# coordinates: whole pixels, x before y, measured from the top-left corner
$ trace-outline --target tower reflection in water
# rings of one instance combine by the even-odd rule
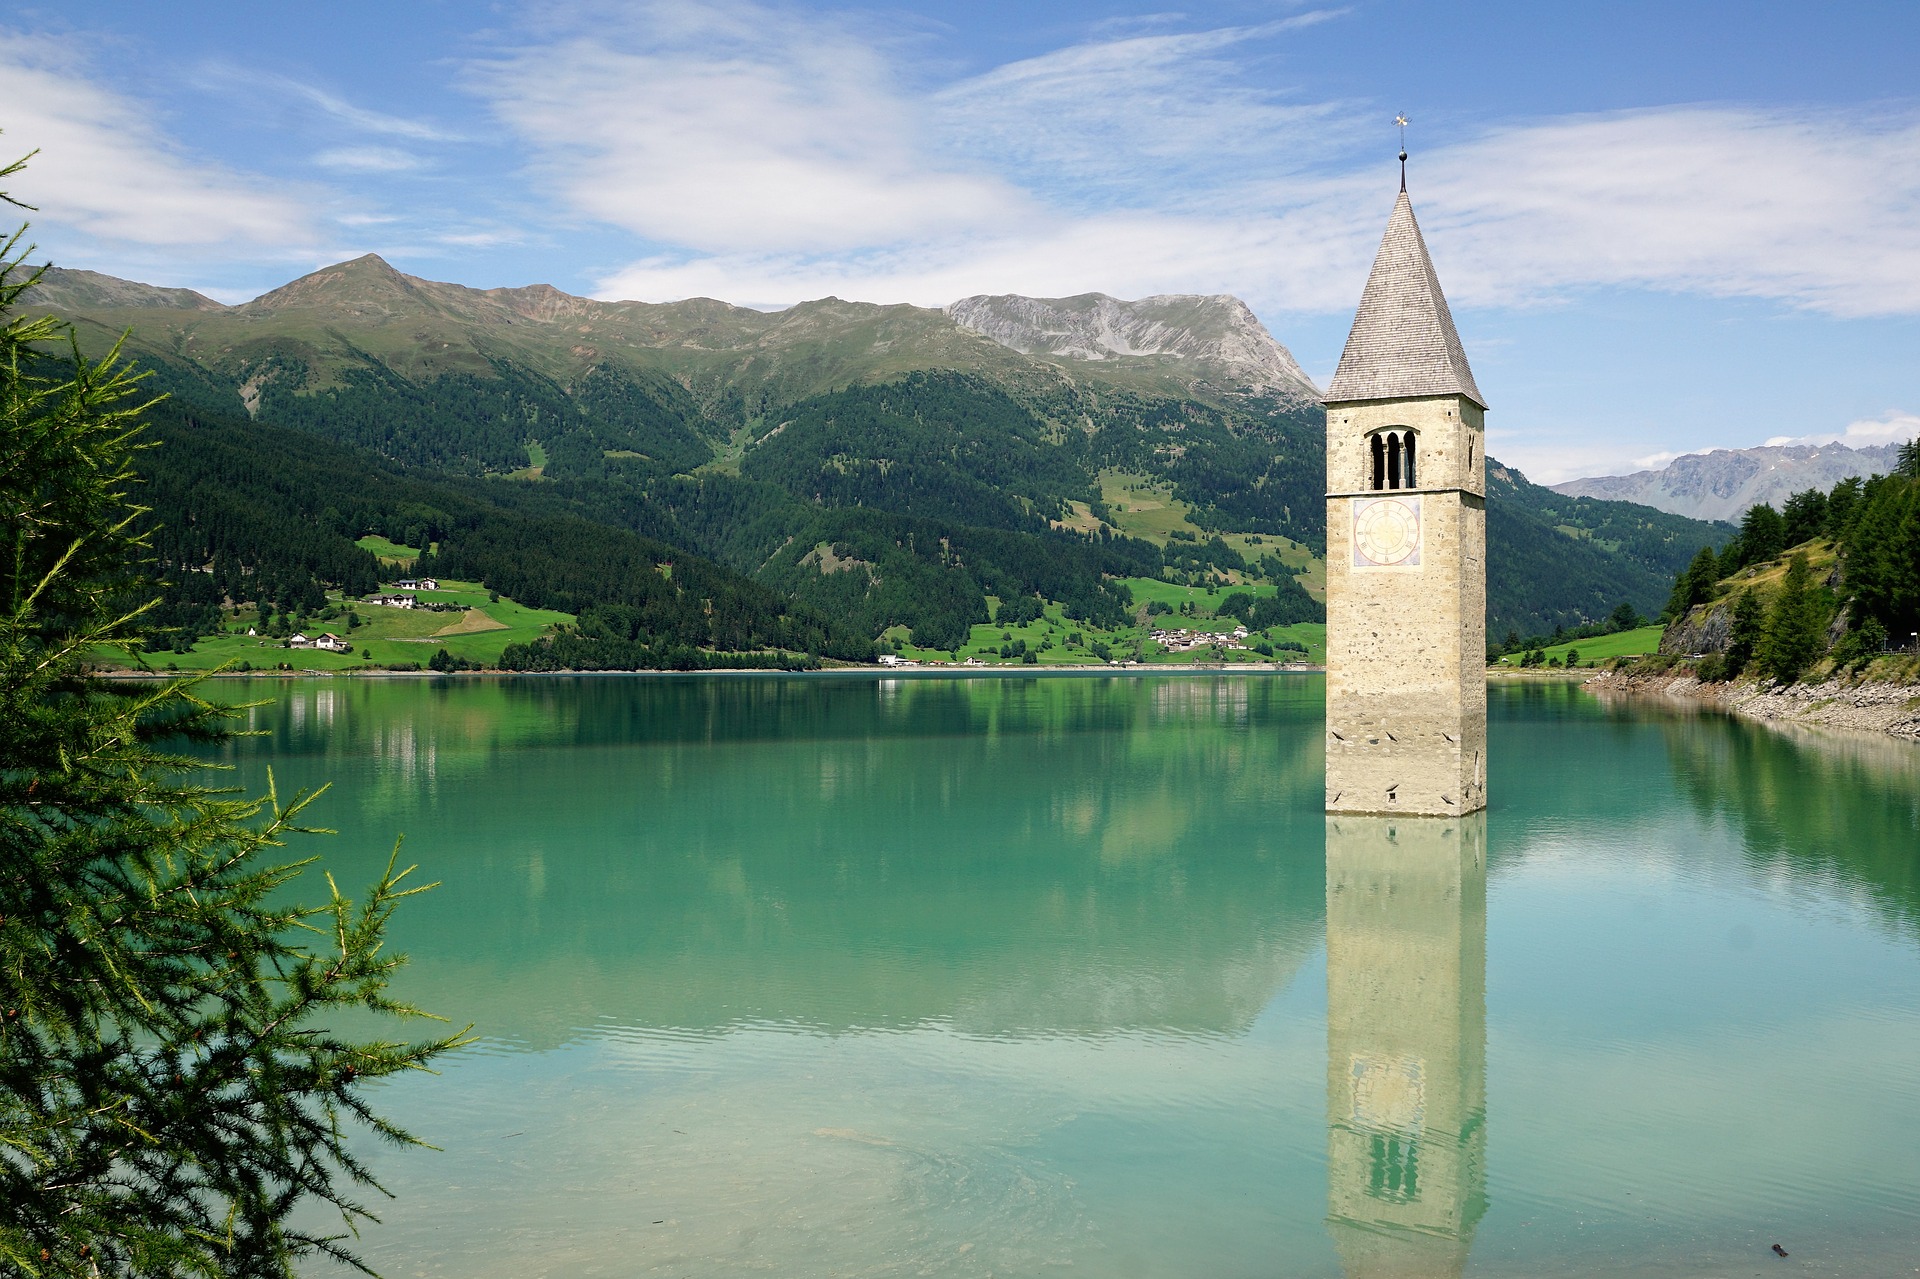
[[[1464,819],[1331,816],[1327,821],[1326,867],[1328,979],[1328,1226],[1349,1279],[1423,1279],[1461,1274],[1485,1201],[1485,818],[1477,814]]]

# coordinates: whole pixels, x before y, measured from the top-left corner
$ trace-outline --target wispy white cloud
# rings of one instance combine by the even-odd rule
[[[199,68],[193,77],[201,87],[224,91],[239,89],[263,93],[278,101],[295,103],[356,133],[406,139],[418,142],[449,142],[462,140],[462,135],[430,121],[393,115],[362,107],[325,88],[292,77],[261,72],[227,63],[208,63]]]
[[[1902,443],[1920,437],[1920,415],[1899,410],[1889,410],[1877,418],[1861,419],[1848,424],[1843,430],[1796,437],[1776,437],[1766,440],[1767,445],[1804,445],[1819,446],[1838,443],[1852,448],[1860,448]]]
[[[535,172],[582,213],[689,254],[874,252],[1007,227],[1039,212],[1020,189],[992,172],[952,162],[924,145],[926,104],[905,89],[886,50],[835,22],[753,5],[638,4],[621,18],[596,8],[590,28],[475,65],[470,76],[501,118],[536,149]]]
[[[15,196],[39,207],[38,223],[45,229],[142,246],[230,251],[237,246],[273,258],[299,258],[320,240],[307,203],[298,193],[182,151],[155,123],[151,110],[101,84],[54,42],[0,33],[0,113],[9,154],[38,148],[40,153],[16,181]]]
[[[1300,100],[1250,74],[1302,27],[1338,17],[1319,9],[1276,23],[1205,30],[1128,29],[946,83],[915,62],[914,45],[849,18],[727,0],[697,8],[646,4],[619,19],[603,8],[553,10],[555,24],[520,50],[475,68],[472,83],[536,155],[535,171],[576,213],[641,235],[651,248],[601,281],[603,293],[663,298],[696,291],[774,304],[826,293],[931,303],[978,291],[1233,291],[1265,310],[1337,313],[1353,306],[1392,193],[1391,165],[1353,166],[1359,137],[1379,133],[1381,111],[1365,103]],[[1844,316],[1920,313],[1920,114],[1889,120],[1836,111],[1684,106],[1509,126],[1415,158],[1415,197],[1451,294],[1460,305],[1525,306],[1611,286],[1769,299]]]
[[[605,297],[663,298],[708,295],[755,305],[776,306],[823,295],[938,306],[970,293],[1013,291],[1052,297],[1098,291],[1131,297],[1170,292],[1237,293],[1269,308],[1312,312],[1337,290],[1326,282],[1330,264],[1345,262],[1351,268],[1339,277],[1357,297],[1356,271],[1364,277],[1365,257],[1345,240],[1345,229],[1310,219],[1244,220],[1117,211],[1087,217],[1034,223],[1013,234],[987,235],[839,254],[733,253],[698,255],[659,254],[604,276],[597,291]],[[1248,262],[1313,262],[1297,276],[1248,277]]]
[[[1448,245],[1448,288],[1467,303],[1512,304],[1597,285],[1767,298],[1843,316],[1920,313],[1920,115],[1684,105],[1498,129],[1484,138],[1421,157],[1419,184],[1425,222]]]
[[[1663,469],[1679,457],[1706,453],[1713,450],[1707,449],[1677,451],[1659,451],[1631,459],[1630,465],[1632,470],[1641,471]]]
[[[1221,165],[1241,184],[1283,145],[1295,170],[1326,158],[1345,129],[1338,105],[1287,103],[1246,87],[1224,52],[1325,20],[1322,10],[1263,26],[1097,40],[928,89],[899,42],[861,29],[852,21],[733,1],[699,8],[648,4],[617,20],[598,6],[472,71],[471,83],[537,155],[533,171],[578,213],[646,237],[656,250],[602,277],[601,293],[655,297],[707,292],[772,305],[827,293],[938,304],[972,291],[1238,291],[1274,306],[1315,308],[1348,293],[1368,254],[1345,209],[1303,207],[1297,191],[1283,217],[1261,191],[1239,190],[1231,207],[1216,196]]]
[[[1315,10],[1265,24],[1197,31],[1138,34],[1092,40],[1004,65],[933,92],[928,101],[941,143],[1017,177],[1023,184],[1082,207],[1094,199],[1172,207],[1212,205],[1223,185],[1243,185],[1249,171],[1274,177],[1326,162],[1352,145],[1359,122],[1350,103],[1298,101],[1249,76],[1249,51],[1279,37],[1336,18],[1339,10]]]
[[[406,150],[390,147],[362,146],[330,148],[314,154],[313,163],[321,168],[334,171],[356,173],[397,173],[412,172],[426,167],[426,162],[420,157]]]

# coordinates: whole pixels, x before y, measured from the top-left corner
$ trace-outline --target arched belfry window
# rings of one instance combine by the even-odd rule
[[[1408,489],[1416,487],[1416,433],[1409,429],[1375,431],[1369,435],[1370,487],[1375,490]]]

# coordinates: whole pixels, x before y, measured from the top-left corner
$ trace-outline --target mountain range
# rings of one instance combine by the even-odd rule
[[[703,298],[671,303],[590,300],[543,285],[483,290],[406,275],[372,254],[322,269],[240,305],[82,271],[49,268],[26,304],[70,319],[85,350],[97,354],[120,337],[174,404],[171,430],[204,467],[245,444],[251,460],[222,472],[246,484],[287,429],[313,440],[301,450],[327,498],[263,488],[245,516],[192,506],[230,500],[175,468],[157,515],[176,529],[238,529],[277,505],[276,547],[311,536],[352,540],[372,530],[433,540],[465,576],[504,575],[534,543],[529,520],[578,520],[697,558],[813,613],[753,633],[850,632],[824,643],[853,648],[896,626],[945,640],[992,616],[988,599],[1037,594],[1089,618],[1118,616],[1123,577],[1267,582],[1307,607],[1324,547],[1324,416],[1314,384],[1244,304],[1231,296],[968,297],[941,309],[820,299],[770,313]],[[1622,599],[1652,613],[1693,551],[1729,530],[1626,503],[1555,494],[1494,463],[1490,468],[1490,624],[1534,634],[1604,615]],[[205,535],[179,543],[177,572],[217,552]],[[618,573],[668,557],[637,546],[604,562]],[[606,597],[656,602],[657,584],[612,583]],[[552,606],[574,610],[598,588],[582,577]],[[304,570],[327,582],[333,558],[313,551]],[[368,474],[367,497],[342,477]],[[739,600],[773,598],[729,586]]]
[[[1835,483],[1850,477],[1892,473],[1899,445],[1892,443],[1859,448],[1833,443],[1822,445],[1774,445],[1682,455],[1663,468],[1618,476],[1581,478],[1551,486],[1555,492],[1571,496],[1635,502],[1677,515],[1703,520],[1737,521],[1748,508],[1763,503],[1782,509],[1788,495],[1809,489],[1830,490]]]
[[[331,370],[371,356],[415,379],[456,370],[481,371],[505,357],[554,377],[600,361],[671,374],[705,401],[735,396],[787,402],[858,381],[923,369],[975,372],[1009,382],[1042,383],[1071,369],[1074,380],[1208,399],[1261,393],[1292,405],[1318,404],[1319,390],[1239,299],[1227,296],[1163,296],[1128,302],[1093,293],[1072,298],[970,297],[940,309],[849,303],[830,296],[771,313],[703,298],[671,303],[607,302],[567,294],[548,285],[482,289],[410,277],[371,253],[309,274],[241,305],[227,306],[191,290],[143,285],[88,271],[48,267],[29,302],[108,329],[136,319],[136,345],[212,368],[246,371],[264,339],[310,344],[310,390],[328,386]]]

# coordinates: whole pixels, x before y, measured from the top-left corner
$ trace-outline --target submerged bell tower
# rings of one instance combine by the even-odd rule
[[[1327,552],[1326,808],[1328,812],[1460,815],[1486,806],[1484,406],[1405,189],[1403,150],[1401,187],[1327,398]]]

